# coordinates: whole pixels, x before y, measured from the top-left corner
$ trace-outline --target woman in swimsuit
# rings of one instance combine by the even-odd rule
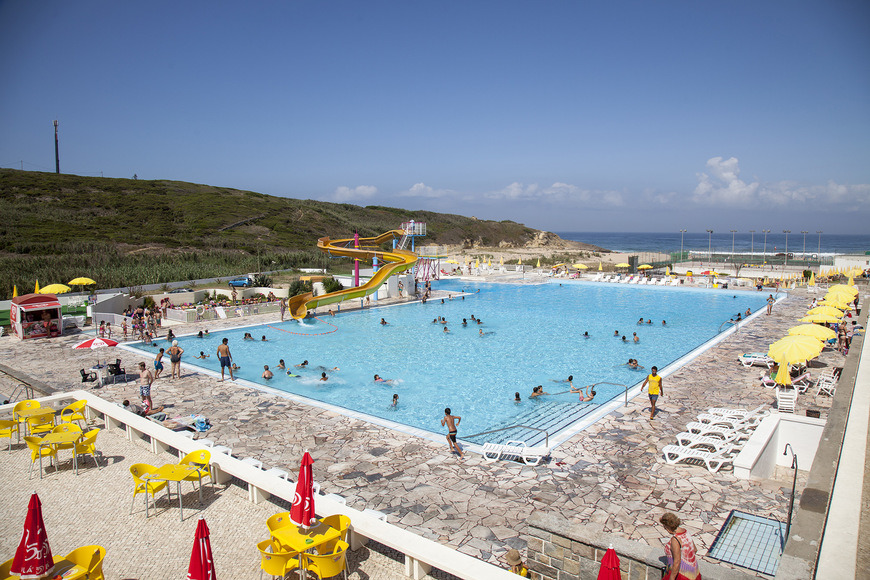
[[[173,339],[172,346],[167,352],[170,356],[171,368],[171,379],[176,378],[181,378],[180,367],[181,357],[184,351],[183,349],[178,346],[178,341]]]

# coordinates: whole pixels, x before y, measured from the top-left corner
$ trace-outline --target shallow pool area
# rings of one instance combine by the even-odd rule
[[[624,386],[600,385],[592,403],[581,403],[564,380],[573,374],[575,387],[605,381],[630,386],[642,381],[652,364],[662,368],[717,335],[723,323],[738,313],[762,308],[767,295],[763,293],[659,287],[629,287],[600,283],[496,284],[441,281],[434,288],[449,292],[454,298],[341,313],[310,320],[277,322],[216,332],[207,337],[183,336],[178,340],[185,352],[182,362],[220,373],[215,351],[222,338],[227,337],[241,379],[430,432],[443,432],[440,422],[445,406],[461,417],[460,437],[523,422],[542,415],[573,420],[624,394]],[[550,395],[530,400],[531,389],[539,384]],[[156,348],[134,343],[134,347],[153,359]],[[632,357],[645,369],[633,371],[624,365]],[[265,364],[276,374],[272,380],[261,379]],[[276,368],[281,358],[294,376]],[[394,393],[400,395],[397,407],[390,406]],[[306,369],[294,368],[305,359],[310,362]],[[374,382],[375,373],[391,383]],[[211,356],[203,360],[193,358],[201,352]],[[653,324],[637,324],[641,316]],[[247,331],[255,340],[242,340]],[[522,402],[513,402],[518,391]],[[167,348],[165,339],[156,344]],[[328,381],[319,380],[325,371]],[[472,322],[472,315],[483,323]]]

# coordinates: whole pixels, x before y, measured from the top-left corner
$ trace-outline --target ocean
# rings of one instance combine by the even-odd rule
[[[669,233],[566,232],[554,232],[563,239],[592,244],[615,252],[679,252],[681,245],[681,232]],[[809,255],[820,253],[824,256],[840,254],[863,254],[870,251],[870,235],[845,235],[808,233],[804,241],[804,234],[791,232],[788,236],[788,252],[797,256],[805,253]],[[714,253],[730,253],[732,249],[732,234],[727,231],[723,233],[714,232],[711,240],[707,232],[698,233],[686,232],[683,239],[682,249],[707,252],[710,243]],[[735,253],[746,254],[752,253],[762,255],[765,251],[765,235],[759,232],[753,234],[737,232],[733,239],[733,249]],[[783,252],[786,248],[786,235],[782,233],[771,233],[767,235],[766,252]]]

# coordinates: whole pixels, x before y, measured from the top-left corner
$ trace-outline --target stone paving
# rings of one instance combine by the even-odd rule
[[[796,290],[767,316],[761,315],[748,322],[736,333],[665,379],[665,396],[660,399],[657,418],[650,422],[647,397],[638,397],[554,450],[550,464],[534,468],[506,462],[485,463],[480,456],[468,453],[463,461],[449,453],[446,446],[248,388],[187,370],[181,380],[160,379],[152,390],[155,404],[173,404],[170,414],[204,413],[214,425],[207,437],[232,448],[235,456],[260,458],[267,467],[280,466],[294,472],[304,448],[312,451],[316,479],[326,493],[339,493],[355,508],[371,508],[385,512],[392,523],[482,559],[500,563],[507,548],[524,548],[525,517],[533,510],[555,510],[570,518],[628,538],[659,546],[663,535],[657,520],[666,509],[678,513],[698,541],[699,552],[705,554],[732,508],[785,520],[791,481],[788,470],[778,471],[772,479],[762,482],[739,480],[729,471],[711,474],[701,467],[664,465],[659,450],[707,407],[751,408],[775,404],[774,391],[760,386],[761,367],[743,368],[735,359],[744,352],[764,351],[802,317],[811,298]],[[96,354],[70,349],[81,337],[71,336],[30,344],[13,339],[0,339],[1,362],[63,390],[80,388],[78,369],[92,365]],[[799,398],[797,413],[813,408],[825,416],[831,400],[810,390]],[[95,390],[100,396],[115,401],[136,397],[138,390],[132,382]],[[843,355],[825,350],[816,365],[842,367]],[[125,360],[129,370],[137,358],[118,350],[116,354]],[[233,324],[231,320],[207,324],[210,330]],[[326,443],[315,443],[314,434],[328,433]],[[206,326],[188,325],[183,332],[196,331]],[[12,389],[0,379],[0,393]],[[802,490],[806,474],[802,470],[798,485]]]
[[[122,431],[102,432],[97,437],[98,459],[103,469],[98,470],[89,457],[80,459],[79,476],[71,467],[71,451],[61,451],[59,468],[56,472],[45,463],[44,479],[38,479],[38,463],[33,469],[32,479],[28,480],[29,452],[23,443],[14,445],[12,451],[0,450],[0,485],[4,491],[0,519],[0,554],[4,560],[13,555],[21,538],[30,494],[35,491],[39,494],[53,555],[63,555],[83,545],[97,544],[107,548],[104,570],[107,580],[185,578],[199,516],[206,518],[218,575],[223,578],[258,578],[260,558],[255,543],[268,538],[267,517],[289,508],[267,502],[257,505],[247,501],[247,491],[237,486],[203,486],[203,504],[199,504],[198,496],[189,482],[181,485],[185,521],[179,521],[178,501],[173,483],[171,502],[166,499],[165,491],[158,492],[156,507],[146,519],[143,495],[139,495],[131,506],[133,482],[128,470],[135,462],[152,464],[177,463],[178,458],[170,454],[153,455],[143,442],[133,443],[126,440]],[[403,562],[364,547],[349,554],[349,577],[355,580],[396,578],[403,574]]]

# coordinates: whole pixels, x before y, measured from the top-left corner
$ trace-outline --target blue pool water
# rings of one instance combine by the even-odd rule
[[[567,384],[559,381],[573,374],[577,387],[604,380],[631,385],[643,380],[651,366],[663,367],[717,334],[722,322],[749,308],[753,311],[763,307],[767,293],[627,286],[596,283],[555,283],[535,285],[464,284],[459,281],[436,281],[436,289],[480,291],[463,299],[440,300],[344,313],[302,323],[287,321],[212,333],[208,338],[182,337],[178,341],[185,350],[184,362],[220,372],[215,350],[223,337],[227,337],[235,361],[241,368],[237,377],[422,429],[441,432],[440,420],[446,406],[462,418],[460,436],[521,422],[529,414],[547,404],[548,413],[575,410],[579,404],[577,395],[555,393],[569,390]],[[601,385],[594,404],[602,404],[624,393],[623,387]],[[289,377],[275,367],[282,358],[289,367],[308,359],[310,368],[295,371],[300,377]],[[537,384],[553,395],[531,400],[527,397]],[[648,371],[629,370],[623,365],[630,358],[636,358]],[[636,331],[641,341],[624,343],[613,335],[616,329],[630,340]],[[396,385],[374,384],[373,374],[396,381]],[[261,379],[265,363],[276,373],[271,381]],[[439,316],[446,317],[449,334],[443,332],[444,325],[431,322]],[[202,350],[212,356],[204,361],[192,358]],[[653,325],[636,325],[640,317],[652,319]],[[390,407],[394,392],[400,396],[397,408]],[[243,333],[250,332],[258,341],[243,341]],[[156,348],[139,346],[153,358]],[[471,314],[483,321],[482,326],[471,323]],[[521,393],[522,403],[514,404],[514,392]],[[330,380],[318,380],[325,369]],[[379,323],[382,317],[390,323],[385,327]]]

